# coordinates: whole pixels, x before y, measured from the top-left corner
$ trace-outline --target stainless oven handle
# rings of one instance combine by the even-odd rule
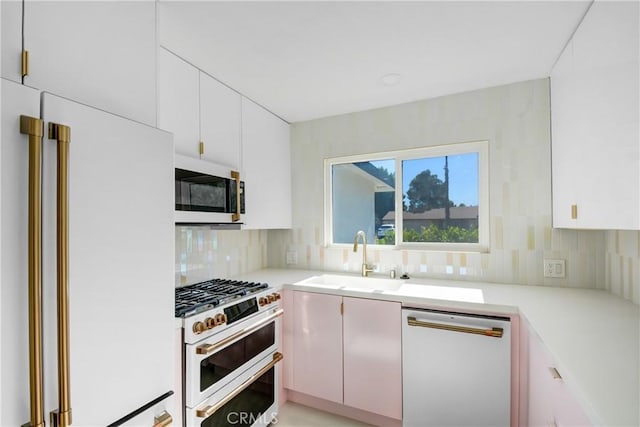
[[[241,384],[225,397],[214,405],[209,405],[196,410],[196,416],[199,418],[208,418],[227,403],[239,394],[283,359],[283,355],[277,351],[273,356],[273,360]]]
[[[278,309],[272,313],[272,314],[248,327],[241,330],[224,339],[212,344],[204,344],[196,347],[196,354],[206,355],[213,352],[219,348],[223,347],[232,342],[242,337],[251,333],[260,328],[274,319],[283,315],[284,311],[283,309]]]
[[[235,211],[232,215],[232,222],[238,222],[241,218],[241,182],[240,173],[237,171],[231,171],[231,179],[235,180],[236,186],[236,202]]]

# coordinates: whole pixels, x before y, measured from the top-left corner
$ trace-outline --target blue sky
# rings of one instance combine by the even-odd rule
[[[478,205],[478,185],[477,181],[478,173],[478,153],[463,153],[465,154],[453,155],[448,156],[449,176],[450,185],[449,188],[450,199],[457,205],[463,203],[466,205]],[[403,161],[403,187],[405,194],[412,179],[418,174],[424,170],[429,169],[432,174],[436,175],[444,182],[444,172],[445,156],[407,160]],[[390,172],[395,172],[394,161],[392,160],[372,161],[375,166],[383,166]]]

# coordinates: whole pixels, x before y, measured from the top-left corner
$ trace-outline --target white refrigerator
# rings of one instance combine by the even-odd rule
[[[0,373],[0,426],[25,424],[90,426],[167,424],[174,413],[174,315],[173,142],[170,134],[91,107],[7,81],[2,79],[1,174],[1,252],[0,313],[1,320]],[[21,115],[43,120],[41,194],[41,221],[34,220],[28,209],[29,180],[30,136],[21,133]],[[68,148],[67,185],[57,188],[58,143],[47,135],[49,123],[62,124],[70,129]],[[68,195],[66,250],[58,243],[57,230],[61,226],[58,203],[65,187]],[[41,257],[29,262],[30,234],[41,234]],[[28,306],[39,299],[27,290],[41,267],[40,306]],[[66,322],[61,320],[57,305],[65,304]],[[67,252],[68,261],[58,261],[57,254]],[[41,315],[40,320],[29,320],[30,311]],[[50,422],[51,411],[64,412]]]

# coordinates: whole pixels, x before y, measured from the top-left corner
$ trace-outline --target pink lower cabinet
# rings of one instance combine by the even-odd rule
[[[291,300],[293,315],[290,326],[292,357],[290,374],[284,383],[294,391],[360,410],[398,420],[402,418],[401,347],[401,303],[295,291]]]
[[[397,419],[402,417],[402,376],[401,331],[401,304],[394,302],[344,297],[343,332],[344,372],[344,404],[349,406]]]
[[[584,427],[592,424],[562,378],[562,372],[557,367],[552,357],[541,340],[535,332],[529,331],[528,338],[529,363],[528,368],[528,425],[532,427],[543,426],[577,426]]]
[[[343,403],[342,328],[342,322],[341,309],[342,297],[333,295],[302,292],[295,291],[293,295],[293,369],[292,388],[296,391],[323,399],[339,403]]]

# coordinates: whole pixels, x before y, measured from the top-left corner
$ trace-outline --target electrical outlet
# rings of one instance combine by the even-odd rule
[[[565,278],[565,259],[544,259],[543,261],[544,273],[544,277],[553,278]]]
[[[286,264],[289,265],[294,265],[298,263],[298,260],[297,251],[292,250],[288,250],[286,253]]]

